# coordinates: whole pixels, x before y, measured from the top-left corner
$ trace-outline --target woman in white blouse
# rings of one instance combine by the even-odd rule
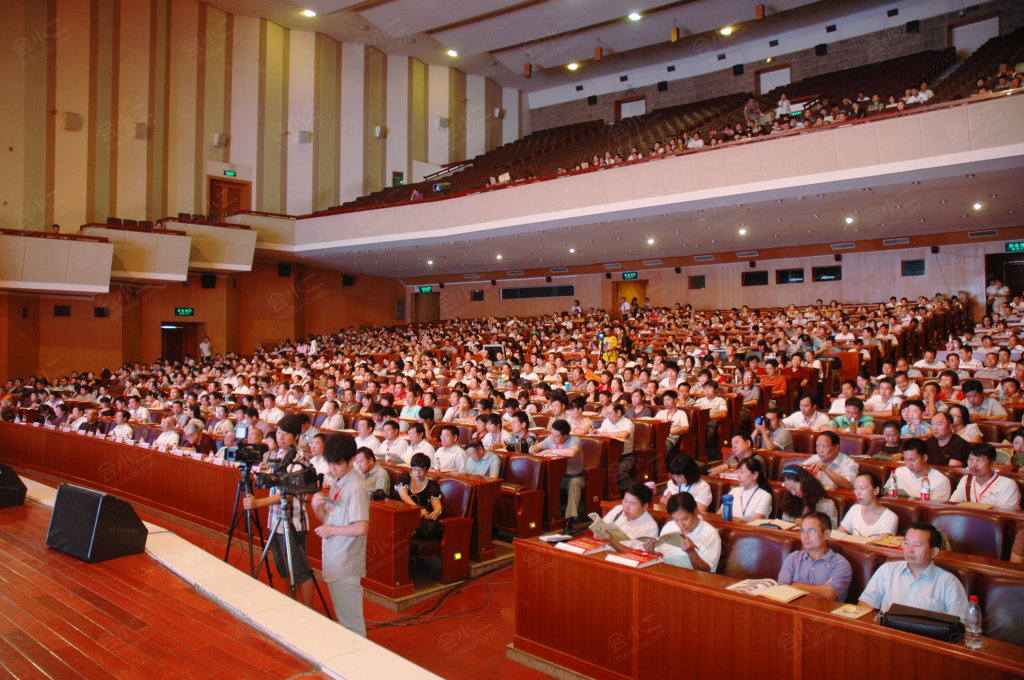
[[[712,502],[712,492],[709,484],[701,479],[700,470],[695,461],[686,454],[680,453],[668,462],[667,469],[670,477],[664,494],[661,499],[661,505],[667,505],[669,498],[683,492],[689,492],[696,501],[699,512],[703,513],[707,511]]]
[[[737,519],[748,522],[769,517],[772,510],[772,491],[760,461],[753,457],[748,457],[740,462],[736,470],[738,485],[731,490],[729,495],[733,496],[733,516]],[[721,514],[722,508],[717,512]]]
[[[853,488],[858,503],[850,508],[835,533],[867,537],[884,537],[897,534],[898,526],[898,515],[878,502],[884,488],[881,481],[874,472],[862,472],[856,477]]]
[[[970,414],[966,407],[958,404],[949,407],[949,413],[952,418],[954,432],[971,444],[982,443],[982,435],[980,430],[976,424],[970,422]]]

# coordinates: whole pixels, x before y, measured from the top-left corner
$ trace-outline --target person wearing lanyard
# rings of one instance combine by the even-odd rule
[[[772,506],[772,498],[771,487],[765,476],[763,466],[756,458],[750,457],[742,460],[739,464],[736,471],[739,486],[734,487],[730,492],[734,499],[734,508],[739,511],[734,514],[736,520],[746,522],[767,518],[771,514]],[[718,513],[723,513],[720,507]]]
[[[997,456],[997,450],[987,443],[973,446],[968,461],[969,475],[962,477],[950,500],[954,503],[968,502],[990,504],[999,510],[1016,511],[1020,510],[1020,493],[1017,484],[1012,480],[1001,476],[992,468]]]
[[[660,500],[660,505],[666,505],[671,497],[683,492],[691,494],[696,502],[699,512],[706,512],[712,501],[712,494],[710,486],[707,482],[701,479],[700,470],[695,461],[684,453],[680,453],[668,462],[667,469],[670,477],[665,492]]]

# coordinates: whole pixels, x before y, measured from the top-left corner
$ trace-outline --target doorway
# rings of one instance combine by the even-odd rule
[[[422,323],[426,322],[439,321],[441,317],[440,312],[440,293],[416,293],[413,323]]]
[[[208,215],[214,216],[217,221],[222,221],[227,217],[243,211],[251,210],[251,182],[217,177],[209,177],[208,206]]]
[[[991,15],[980,16],[949,24],[947,28],[947,45],[955,46],[957,59],[967,59],[980,47],[991,38],[999,36],[1000,32],[1000,25],[998,13]]]
[[[625,297],[627,301],[632,301],[635,296],[640,307],[644,306],[647,295],[647,280],[636,280],[632,281],[621,281],[613,283],[613,298],[611,309],[618,313],[621,302],[620,298]]]
[[[185,361],[185,355],[190,355],[196,361],[199,356],[199,342],[205,335],[206,323],[171,321],[163,321],[161,325],[161,357],[167,360],[181,362]]]

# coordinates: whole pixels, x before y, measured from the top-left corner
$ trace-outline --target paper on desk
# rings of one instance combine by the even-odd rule
[[[878,536],[857,536],[850,534],[841,534],[836,532],[832,532],[829,537],[839,541],[863,544],[868,544],[878,539]]]
[[[747,523],[748,525],[757,526],[770,526],[770,528],[779,528],[783,530],[789,530],[796,526],[796,523],[786,521],[779,519],[762,519],[758,520],[754,520]]]
[[[869,608],[856,605],[851,605],[844,605],[832,610],[832,613],[838,616],[849,619],[857,619],[873,610]]]
[[[961,502],[957,504],[959,508],[960,507],[983,510],[988,510],[996,507],[992,504],[971,502]]]

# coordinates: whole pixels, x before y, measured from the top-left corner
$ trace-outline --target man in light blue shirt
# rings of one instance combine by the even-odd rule
[[[913,523],[907,531],[904,547],[905,561],[885,563],[875,572],[860,597],[859,605],[886,612],[892,604],[898,604],[964,618],[968,607],[968,602],[965,589],[957,577],[933,564],[941,543],[941,536],[938,530],[926,522]]]
[[[466,446],[466,456],[463,462],[462,472],[469,474],[482,476],[497,479],[500,471],[500,460],[495,453],[486,450],[481,440],[474,438],[469,441]]]
[[[786,584],[826,599],[841,601],[845,600],[852,577],[852,568],[847,560],[828,548],[828,540],[831,529],[831,520],[825,513],[813,512],[802,518],[800,531],[803,550],[791,553],[784,562],[777,580],[779,584]]]

